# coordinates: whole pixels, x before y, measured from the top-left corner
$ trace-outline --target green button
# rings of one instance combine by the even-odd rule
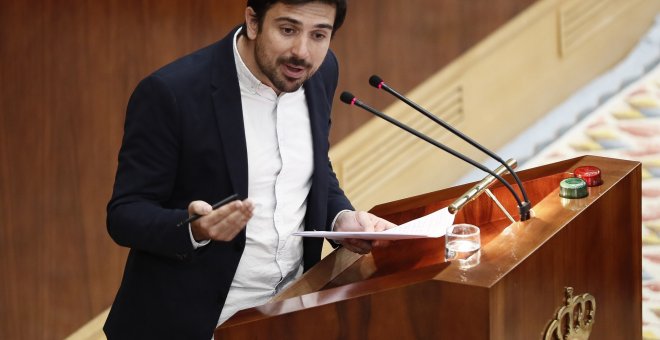
[[[561,181],[560,186],[560,197],[572,199],[583,198],[588,196],[588,191],[586,182],[580,178],[568,178]]]

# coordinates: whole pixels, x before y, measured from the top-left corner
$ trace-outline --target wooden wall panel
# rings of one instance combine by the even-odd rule
[[[241,0],[142,0],[130,1],[108,0],[87,1],[77,0],[1,0],[0,5],[0,271],[0,339],[62,338],[110,305],[119,283],[127,251],[115,245],[107,235],[105,227],[105,205],[110,197],[127,99],[138,81],[152,71],[177,57],[213,42],[242,20],[245,1]],[[383,109],[391,100],[367,86],[367,79],[373,73],[379,74],[405,92],[457,56],[535,0],[352,0],[347,21],[333,43],[342,65],[340,90],[349,89]],[[335,102],[337,109],[332,140],[338,141],[370,117]]]
[[[536,1],[532,0],[411,0],[404,1],[386,0],[349,0],[349,11],[345,25],[338,33],[333,46],[339,57],[341,73],[338,94],[346,89],[378,109],[383,109],[395,101],[392,96],[377,91],[367,84],[371,74],[378,74],[392,86],[404,93],[410,90]],[[371,118],[371,114],[347,106],[335,98],[331,142],[334,144]]]
[[[116,246],[107,234],[105,226],[105,206],[111,194],[118,149],[122,135],[124,111],[130,93],[140,79],[150,72],[179,56],[215,41],[242,18],[244,2],[159,0],[147,1],[38,1],[3,1],[0,10],[0,127],[2,142],[0,146],[0,270],[3,278],[0,285],[0,339],[23,339],[62,338],[110,305],[119,284],[127,250]]]

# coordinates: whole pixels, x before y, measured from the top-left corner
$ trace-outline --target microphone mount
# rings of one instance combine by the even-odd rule
[[[375,109],[364,103],[348,92],[343,92],[340,96],[341,101],[349,105],[355,105],[375,115],[431,144],[485,172],[492,176],[499,181],[511,192],[517,203],[519,210],[523,211],[523,203],[515,191],[508,182],[504,180],[501,176],[497,174],[483,165],[452,149],[442,144],[422,133],[417,131],[393,118]],[[521,213],[521,221],[524,221],[523,216]]]
[[[462,195],[458,198],[452,203],[448,207],[448,211],[453,214],[454,214],[468,203],[478,197],[487,190],[493,184],[496,178],[489,174],[483,179],[475,184]],[[501,176],[507,171],[504,166],[500,166],[494,170],[495,173]],[[517,161],[514,159],[509,159],[506,164],[515,169],[517,165]]]
[[[390,87],[377,75],[372,75],[369,80],[370,85],[378,89],[381,89],[389,93],[424,115],[436,123],[448,130],[474,147],[485,153],[505,167],[515,180],[522,194],[524,201],[519,206],[519,211],[522,221],[528,220],[530,217],[531,204],[523,185],[516,173],[502,158],[482,145],[444,121],[431,113],[406,97]]]

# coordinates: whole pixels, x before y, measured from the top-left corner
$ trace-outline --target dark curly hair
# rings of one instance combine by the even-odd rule
[[[298,5],[317,1],[336,6],[336,14],[333,26],[333,34],[343,25],[347,10],[347,0],[247,0],[247,7],[251,7],[256,14],[257,19],[261,28],[266,13],[270,7],[279,2],[289,5]],[[247,31],[244,23],[242,33]]]

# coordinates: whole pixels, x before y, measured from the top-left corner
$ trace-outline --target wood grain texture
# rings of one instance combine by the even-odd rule
[[[339,57],[341,73],[338,91],[348,90],[381,111],[394,101],[393,97],[378,92],[367,83],[370,75],[377,74],[402,93],[406,93],[528,7],[538,0],[418,0],[402,1],[380,0],[349,1],[349,11],[345,25],[338,33],[333,46]],[[373,117],[368,113],[354,109],[340,102],[337,97],[334,104],[331,138],[332,145]]]
[[[118,287],[127,251],[112,242],[105,229],[105,206],[110,196],[123,127],[124,109],[132,89],[142,77],[175,58],[217,40],[240,19],[244,5],[215,1],[69,1],[63,2],[29,0],[25,1],[3,1],[0,5],[0,126],[2,142],[0,146],[0,268],[3,278],[0,290],[0,339],[32,339],[63,338],[109,306]]]
[[[124,112],[128,97],[139,80],[154,70],[178,57],[214,42],[242,20],[245,1],[217,1],[149,0],[129,1],[107,0],[89,1],[5,0],[0,3],[0,190],[0,270],[3,274],[0,296],[0,338],[60,338],[69,334],[109,306],[119,284],[127,251],[111,242],[105,230],[105,206],[111,194],[117,155],[122,136]],[[367,87],[367,79],[373,73],[379,73],[404,91],[411,88],[501,25],[535,0],[418,0],[406,1],[360,0],[350,2],[348,21],[332,43],[342,65],[339,90],[350,89],[363,94],[381,108],[391,101]],[[369,118],[336,102],[332,141],[336,142]]]
[[[216,330],[216,338],[244,339],[265,337],[305,339],[314,334],[321,338],[373,339],[386,338],[422,338],[519,340],[538,339],[563,303],[564,287],[574,287],[576,295],[590,292],[595,298],[597,307],[592,335],[593,339],[641,339],[641,164],[637,162],[586,156],[520,172],[534,206],[536,217],[528,221],[511,224],[491,212],[487,201],[476,201],[465,207],[460,218],[466,222],[479,224],[482,231],[481,263],[468,271],[442,259],[442,242],[423,240],[410,240],[395,242],[386,248],[358,258],[349,266],[342,262],[340,275],[327,275],[323,290],[307,289],[301,284],[287,292],[289,298],[240,312]],[[454,198],[470,185],[466,185],[375,207],[372,211],[400,222],[423,215],[426,209]],[[567,202],[558,196],[558,185],[562,178],[577,166],[596,165],[603,171],[604,185],[590,189],[590,197]],[[506,205],[514,200],[500,188],[496,194]],[[317,269],[322,272],[337,269],[324,260]],[[401,259],[419,258],[423,261],[406,261]],[[311,324],[304,320],[323,320]]]

